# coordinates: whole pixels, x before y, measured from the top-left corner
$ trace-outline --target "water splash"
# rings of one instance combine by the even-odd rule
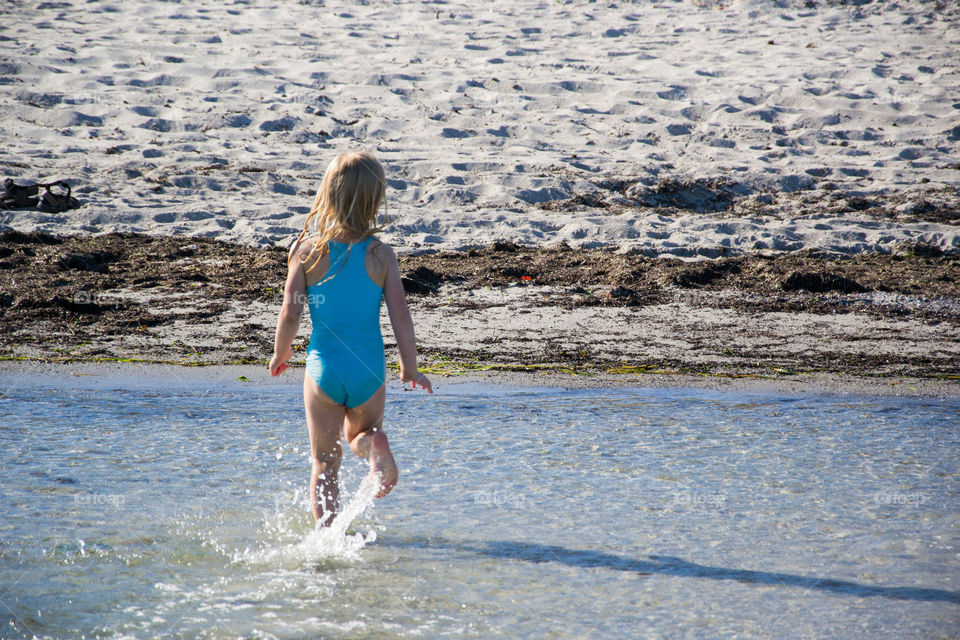
[[[366,545],[376,540],[376,531],[370,530],[366,535],[360,532],[348,533],[351,524],[373,504],[378,487],[379,482],[367,475],[341,511],[328,527],[315,528],[294,543],[270,546],[253,551],[248,549],[235,556],[235,561],[248,563],[291,564],[302,565],[303,563],[324,560],[358,560],[360,550]]]
[[[366,544],[375,540],[377,536],[372,529],[366,537],[362,533],[348,534],[347,530],[352,523],[373,504],[378,487],[378,481],[367,474],[361,483],[357,491],[342,511],[335,518],[329,527],[315,528],[301,544],[307,555],[313,557],[340,557],[358,559],[358,553]]]

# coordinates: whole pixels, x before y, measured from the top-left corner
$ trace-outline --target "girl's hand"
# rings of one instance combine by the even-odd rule
[[[423,373],[416,371],[413,375],[409,375],[405,372],[401,371],[401,378],[404,384],[408,382],[411,384],[411,389],[415,389],[418,386],[426,390],[431,394],[433,393],[431,384],[428,378]]]
[[[278,376],[284,372],[289,366],[286,361],[293,357],[292,350],[288,348],[283,356],[274,355],[269,365],[270,374],[274,377]]]

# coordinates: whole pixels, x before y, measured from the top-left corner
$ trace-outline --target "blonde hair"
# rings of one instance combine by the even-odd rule
[[[298,245],[309,232],[319,233],[319,238],[305,258],[308,259],[316,252],[318,256],[306,271],[311,271],[327,252],[328,242],[337,236],[346,235],[358,243],[382,229],[386,221],[386,181],[383,166],[372,154],[364,151],[343,153],[335,158],[328,166],[297,241]],[[377,225],[377,215],[381,201],[384,205],[384,218],[381,224]]]

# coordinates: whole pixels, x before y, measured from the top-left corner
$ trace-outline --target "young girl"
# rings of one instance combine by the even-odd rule
[[[399,352],[401,380],[432,392],[431,382],[417,368],[414,328],[405,300],[397,259],[390,247],[375,238],[377,211],[384,198],[386,181],[382,165],[369,153],[357,152],[339,155],[328,167],[300,236],[290,249],[283,305],[278,318],[274,354],[269,366],[272,377],[282,374],[288,367],[304,304],[308,305],[313,329],[307,351],[303,393],[311,452],[310,500],[317,526],[329,525],[338,509],[338,474],[341,458],[341,430],[354,454],[369,459],[371,473],[379,482],[378,498],[387,495],[397,482],[398,470],[382,427],[385,402],[385,359],[379,319],[381,300],[385,299]]]

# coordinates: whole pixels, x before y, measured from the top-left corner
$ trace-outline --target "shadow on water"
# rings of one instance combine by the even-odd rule
[[[672,556],[652,555],[636,558],[589,550],[569,549],[565,547],[513,541],[492,541],[481,543],[447,541],[440,539],[415,539],[403,541],[383,540],[379,543],[387,546],[450,550],[490,557],[538,563],[554,562],[574,567],[591,568],[604,568],[644,575],[657,574],[718,580],[732,580],[745,583],[797,587],[859,597],[880,597],[892,599],[960,604],[960,592],[929,588],[868,585],[852,581],[785,573],[729,568],[698,564]]]

